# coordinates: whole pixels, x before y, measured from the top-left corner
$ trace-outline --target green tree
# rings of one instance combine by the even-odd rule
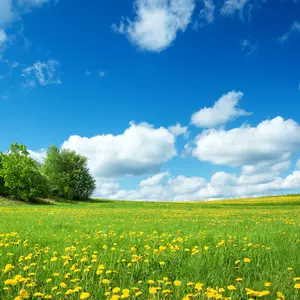
[[[86,200],[91,196],[95,188],[95,180],[90,174],[87,164],[87,158],[78,154],[74,151],[66,150],[67,149],[60,150],[55,146],[51,146],[48,151],[42,170],[49,180],[50,192],[53,196],[57,196],[71,200]]]
[[[1,151],[0,154],[0,196],[6,196],[6,191],[4,179],[2,175],[1,174],[2,174],[1,170],[3,169],[2,162],[3,154]]]
[[[19,200],[29,201],[45,195],[47,191],[47,182],[46,178],[41,174],[40,169],[38,163],[31,158],[27,149],[25,145],[20,145],[17,143],[10,145],[10,152],[1,155],[1,163],[2,167],[0,170],[0,176],[4,181],[4,187],[6,188],[9,195]]]

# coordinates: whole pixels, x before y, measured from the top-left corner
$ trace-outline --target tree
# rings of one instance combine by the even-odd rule
[[[47,182],[46,178],[41,174],[40,169],[38,163],[31,158],[27,149],[25,145],[20,145],[17,143],[10,145],[10,152],[1,155],[1,161],[2,167],[0,170],[0,176],[4,181],[4,187],[6,188],[9,195],[19,200],[29,201],[45,195],[47,191]]]
[[[60,197],[71,200],[86,200],[91,196],[95,188],[95,181],[89,172],[87,164],[87,158],[78,154],[74,151],[64,149],[60,150],[55,146],[51,146],[48,151],[44,164],[42,168],[43,172],[47,177],[49,181],[50,191],[51,195]]]
[[[2,175],[1,174],[2,174],[1,170],[3,169],[2,162],[3,154],[1,151],[0,154],[0,196],[6,196],[6,191],[4,179]]]

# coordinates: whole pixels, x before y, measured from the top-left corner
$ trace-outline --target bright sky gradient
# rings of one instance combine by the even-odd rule
[[[75,150],[88,157],[91,171],[98,181],[95,196],[104,198],[142,200],[200,200],[300,192],[300,0],[166,0],[103,1],[31,0],[0,0],[0,151],[7,151],[10,144],[16,141],[27,145],[35,159],[42,161],[46,148],[52,144]]]

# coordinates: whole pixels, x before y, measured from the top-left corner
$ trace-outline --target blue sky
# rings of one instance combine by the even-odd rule
[[[35,158],[42,161],[46,147],[52,144],[73,149],[89,158],[90,168],[97,181],[96,196],[110,198],[156,200],[195,200],[297,192],[300,188],[300,115],[300,62],[299,58],[300,40],[300,1],[294,0],[180,0],[90,1],[86,4],[64,0],[1,0],[0,5],[0,151],[7,151],[10,144],[16,141],[26,144]]]

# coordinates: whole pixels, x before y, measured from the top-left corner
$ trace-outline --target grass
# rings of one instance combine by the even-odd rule
[[[205,202],[206,203],[166,203],[124,202],[97,200],[81,203],[58,203],[51,200],[44,200],[38,205],[20,205],[16,202],[0,198],[0,299],[49,299],[116,299],[202,299],[284,299],[291,300],[300,298],[300,210],[300,196],[292,196]]]

